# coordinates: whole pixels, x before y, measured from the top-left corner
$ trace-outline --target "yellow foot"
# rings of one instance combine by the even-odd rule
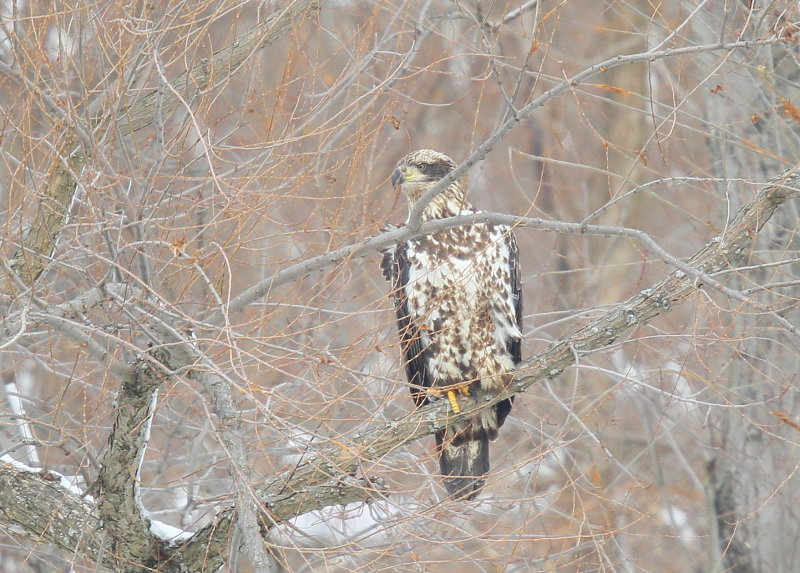
[[[456,393],[452,390],[447,390],[447,396],[449,401],[453,412],[457,414],[461,412],[461,409],[457,399]]]
[[[470,396],[470,383],[464,383],[466,384],[452,385],[441,387],[431,387],[427,390],[429,395],[441,396],[446,395],[451,406],[452,411],[456,414],[460,414],[462,410],[458,402],[458,395],[456,391],[464,396]]]

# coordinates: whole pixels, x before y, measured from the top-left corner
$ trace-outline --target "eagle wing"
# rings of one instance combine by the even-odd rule
[[[425,389],[431,386],[430,376],[426,365],[429,351],[423,344],[419,328],[412,319],[411,312],[409,308],[406,288],[409,278],[409,264],[405,250],[406,244],[402,243],[384,252],[381,265],[384,276],[390,281],[395,301],[395,306],[407,379],[409,382],[411,394],[418,407],[428,403],[427,395]]]
[[[509,253],[510,283],[510,292],[513,302],[513,306],[515,313],[515,322],[520,332],[522,332],[523,324],[523,303],[521,289],[521,281],[519,261],[519,250],[514,235],[509,231],[506,235],[506,240]],[[522,338],[510,337],[507,343],[507,348],[515,365],[521,363],[521,348]]]
[[[514,320],[521,334],[523,326],[523,302],[521,290],[521,281],[519,261],[519,250],[513,233],[509,231],[504,235],[508,252],[509,275],[510,279],[508,296],[510,296],[515,315]],[[521,362],[521,355],[522,339],[515,336],[509,336],[506,341],[506,346],[515,366]],[[502,426],[513,405],[514,398],[513,396],[498,403],[495,408],[498,428]]]

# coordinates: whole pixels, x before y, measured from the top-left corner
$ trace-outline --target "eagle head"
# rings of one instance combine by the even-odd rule
[[[391,180],[393,187],[399,187],[406,195],[412,205],[418,198],[455,168],[456,164],[450,157],[439,152],[429,149],[420,149],[407,155],[399,161],[393,174]],[[459,185],[450,185],[458,196],[463,194]]]

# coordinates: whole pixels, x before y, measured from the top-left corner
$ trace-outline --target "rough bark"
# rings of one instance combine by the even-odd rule
[[[58,155],[54,160],[48,176],[47,184],[42,192],[30,230],[23,239],[21,247],[8,261],[9,267],[25,285],[31,286],[41,274],[50,261],[56,246],[58,235],[66,220],[68,211],[78,187],[77,175],[83,167],[85,157],[75,138],[67,137]],[[4,294],[12,294],[15,290],[13,281],[8,277],[4,277],[0,291]]]
[[[124,382],[117,394],[114,421],[98,479],[99,499],[98,510],[109,536],[109,547],[118,571],[140,571],[142,567],[152,567],[158,563],[161,543],[150,532],[150,521],[143,515],[139,489],[139,470],[149,437],[149,426],[155,403],[155,393],[163,379],[150,364],[142,360],[135,370],[136,374],[132,380]]]
[[[104,545],[102,523],[93,503],[67,490],[60,482],[60,476],[46,470],[31,472],[0,462],[0,516],[5,526],[18,533],[38,541],[45,541],[68,552],[96,556],[102,555]]]

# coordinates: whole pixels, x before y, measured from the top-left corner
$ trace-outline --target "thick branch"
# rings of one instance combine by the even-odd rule
[[[206,371],[201,368],[190,373],[191,377],[199,382],[205,396],[213,406],[213,410],[219,421],[216,425],[228,456],[228,470],[232,478],[235,496],[236,520],[246,552],[256,570],[263,571],[271,568],[271,560],[265,549],[258,518],[259,510],[258,502],[252,494],[249,482],[250,468],[247,462],[247,450],[241,435],[241,416],[231,394],[231,383],[215,373]],[[206,360],[200,360],[200,365],[213,366]]]
[[[228,541],[228,531],[233,523],[237,524],[245,550],[256,570],[265,571],[271,567],[271,559],[265,548],[258,517],[260,509],[258,501],[253,494],[249,482],[250,474],[245,443],[241,436],[241,417],[231,392],[231,381],[217,372],[217,368],[202,352],[197,344],[162,320],[154,319],[151,326],[161,341],[174,343],[163,349],[159,361],[175,372],[189,366],[188,377],[198,382],[217,419],[215,426],[228,458],[228,467],[232,480],[236,500],[234,504],[235,517],[223,522],[217,521],[211,527],[214,535],[203,542],[224,546]]]
[[[151,566],[156,564],[160,543],[150,532],[150,524],[143,514],[139,490],[140,468],[149,437],[151,419],[155,405],[155,393],[161,381],[153,367],[142,359],[133,379],[124,382],[116,396],[116,407],[114,413],[114,421],[108,441],[108,447],[101,461],[101,470],[98,480],[100,486],[99,513],[110,535],[109,543],[119,571],[141,571],[144,566]]]
[[[99,556],[103,548],[103,538],[100,518],[90,502],[81,498],[61,485],[59,476],[45,470],[34,472],[25,470],[8,463],[0,462],[0,520],[13,530],[39,541],[43,540],[70,553]]]
[[[12,256],[8,263],[11,270],[27,285],[32,285],[46,267],[55,249],[57,237],[66,220],[67,214],[78,184],[75,175],[83,166],[85,159],[75,138],[69,138],[61,147],[61,154],[55,158],[50,171],[47,184],[38,203],[37,211],[29,231],[22,241],[21,249]],[[7,276],[0,287],[0,294],[10,294],[14,293],[14,284]]]
[[[269,501],[261,511],[268,512],[268,516],[262,515],[261,523],[264,528],[319,508],[356,502],[368,502],[382,497],[388,493],[385,484],[375,479],[346,477],[339,479],[333,479],[321,484],[304,487],[300,490],[281,491],[281,487],[276,488]],[[174,563],[196,564],[197,571],[215,571],[224,561],[224,557],[229,550],[229,541],[236,518],[236,510],[231,508],[221,512],[213,522],[199,531],[185,544],[168,554],[168,559],[163,568],[164,572],[181,571]]]

